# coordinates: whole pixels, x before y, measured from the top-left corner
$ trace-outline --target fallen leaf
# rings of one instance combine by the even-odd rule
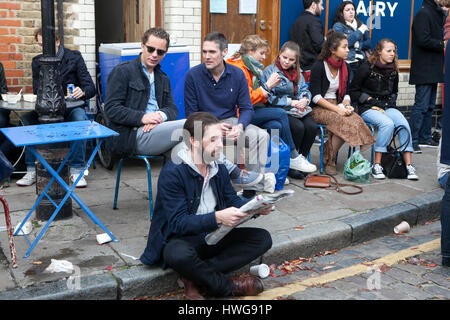
[[[41,265],[42,263],[42,261],[36,261],[32,263],[35,265]]]
[[[301,226],[297,226],[296,225],[295,230],[301,230],[304,228]]]
[[[387,266],[388,265],[384,264],[379,268],[381,273],[383,273],[391,269],[391,267]]]
[[[328,267],[324,267],[322,270],[324,271],[335,267],[336,266],[326,266]]]

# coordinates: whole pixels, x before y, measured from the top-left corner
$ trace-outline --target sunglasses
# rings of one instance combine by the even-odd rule
[[[148,53],[152,54],[155,50],[157,51],[157,55],[160,56],[164,56],[162,55],[166,54],[166,51],[161,49],[157,49],[151,46],[149,46],[145,45],[145,46],[147,49]]]

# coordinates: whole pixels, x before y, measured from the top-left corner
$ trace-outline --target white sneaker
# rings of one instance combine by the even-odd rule
[[[410,180],[419,180],[418,176],[416,174],[416,170],[411,164],[407,166],[407,170],[408,174],[407,179]]]
[[[16,182],[16,185],[21,186],[30,186],[36,183],[36,171],[28,171],[21,179]]]
[[[384,179],[386,178],[383,172],[383,167],[379,164],[377,163],[373,166],[372,171],[372,175],[374,179],[380,179],[378,180]]]
[[[284,184],[285,185],[289,185],[290,182],[288,178],[286,177]]]
[[[317,167],[309,162],[303,155],[299,155],[299,156],[293,159],[290,159],[290,169],[293,169],[308,173],[311,173],[317,170]]]
[[[87,187],[87,182],[83,175],[79,181],[78,182],[76,186],[76,188],[83,188]],[[73,184],[76,180],[78,178],[79,174],[71,174],[70,178],[70,182]]]

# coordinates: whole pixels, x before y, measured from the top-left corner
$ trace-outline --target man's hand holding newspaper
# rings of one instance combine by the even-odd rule
[[[219,228],[213,232],[208,234],[205,238],[206,244],[213,245],[219,241],[230,231],[235,227],[245,222],[254,217],[261,215],[268,215],[272,210],[273,204],[281,199],[292,195],[295,191],[291,190],[284,190],[279,192],[271,194],[258,195],[240,208],[236,208],[232,207],[216,212],[218,224],[220,224]]]

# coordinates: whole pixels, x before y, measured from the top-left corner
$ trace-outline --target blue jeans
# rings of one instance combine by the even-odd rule
[[[440,178],[438,180],[439,183],[442,188],[445,189],[448,178],[450,174],[450,172],[448,172]]]
[[[10,127],[10,110],[0,109],[0,128]]]
[[[73,151],[71,156],[69,159],[70,173],[75,174],[80,173],[83,167],[85,162],[86,146],[86,140],[82,140],[84,141],[79,141],[77,145]],[[73,121],[82,121],[87,120],[86,114],[84,108],[77,107],[79,108],[66,109],[64,117],[64,121],[68,122]],[[22,120],[26,126],[27,125],[39,124],[38,115],[35,111],[30,111],[32,112],[26,113],[22,118]],[[25,162],[27,166],[27,170],[34,170],[35,162],[35,158],[31,152],[26,148],[25,157]]]
[[[445,191],[441,204],[441,248],[442,256],[450,259],[450,179],[447,180]]]
[[[395,128],[401,125],[405,126],[409,131],[409,135],[411,135],[411,131],[408,122],[405,118],[401,112],[394,108],[390,108],[385,110],[386,114],[376,110],[370,109],[364,112],[361,116],[364,121],[373,125],[378,128],[378,133],[374,149],[376,153],[377,152],[383,153],[387,152],[387,146],[389,143],[393,134]],[[404,145],[409,137],[407,133],[403,129],[399,133],[399,138],[400,146]],[[406,151],[413,152],[413,146],[410,138],[407,147],[403,150]]]
[[[250,123],[254,125],[264,129],[271,130],[278,129],[280,138],[290,147],[291,153],[291,158],[298,156],[298,153],[295,146],[290,129],[288,117],[286,112],[284,109],[276,107],[263,107],[259,108],[255,108],[254,114]]]
[[[428,84],[426,85],[416,85],[415,103],[411,111],[410,118],[410,124],[412,135],[412,141],[414,145],[421,143],[428,142],[431,140],[432,114],[435,107],[436,102],[437,88],[437,84]]]

